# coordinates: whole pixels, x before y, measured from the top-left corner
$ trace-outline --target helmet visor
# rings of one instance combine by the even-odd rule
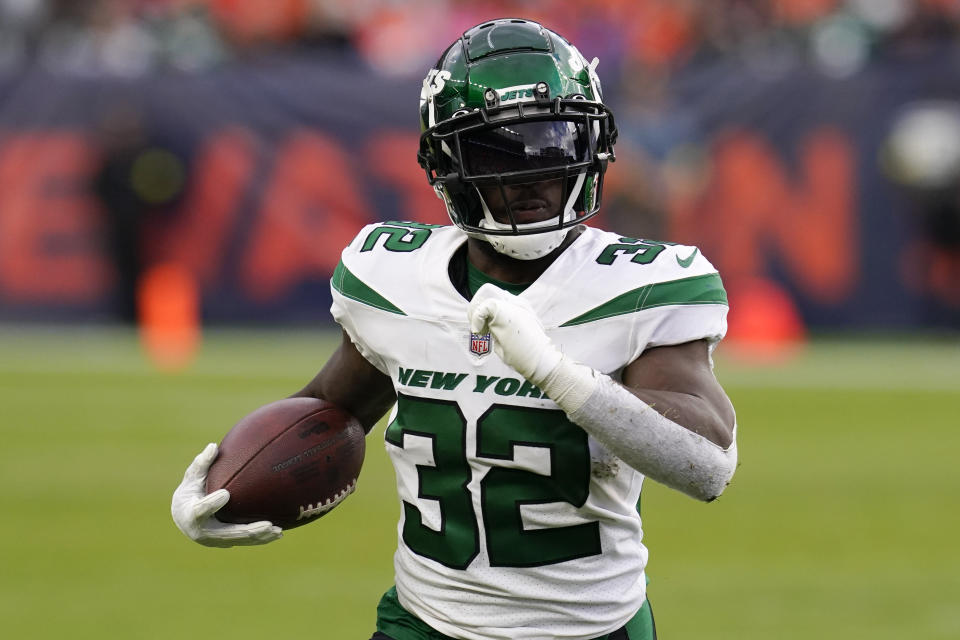
[[[559,120],[520,122],[498,127],[472,131],[461,137],[460,144],[465,176],[474,177],[523,171],[551,169],[561,169],[572,164],[587,162],[591,159],[591,146],[584,121]]]

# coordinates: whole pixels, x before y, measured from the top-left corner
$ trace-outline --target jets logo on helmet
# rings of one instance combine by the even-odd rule
[[[484,23],[468,30],[446,50],[424,80],[420,102],[421,136],[418,158],[438,196],[443,200],[453,223],[471,235],[487,240],[497,251],[518,259],[534,259],[547,254],[561,244],[570,228],[598,213],[606,164],[614,159],[616,129],[612,113],[602,102],[599,79],[596,73],[597,59],[588,63],[576,48],[559,35],[532,21],[507,19]],[[506,203],[505,187],[551,181],[563,186],[558,211],[551,219],[530,222],[519,221],[507,205],[507,219],[497,219],[483,193],[497,188]]]
[[[436,69],[431,69],[423,82],[420,98],[421,111],[425,104],[429,112],[428,117],[432,125],[435,121],[433,96],[439,93],[443,90],[445,83],[450,77],[450,72]]]
[[[501,105],[517,101],[532,100],[535,96],[536,85],[521,85],[521,86],[502,88],[504,89],[496,89],[499,99]]]

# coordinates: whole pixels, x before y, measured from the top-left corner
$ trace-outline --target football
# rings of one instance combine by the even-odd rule
[[[214,515],[219,521],[231,523],[247,523],[268,520],[284,529],[299,527],[325,515],[355,490],[365,453],[365,431],[358,421],[342,408],[323,400],[299,397],[284,399],[262,406],[240,420],[226,435],[220,445],[219,453],[208,471],[206,489],[208,493],[224,487],[230,492],[229,502]]]

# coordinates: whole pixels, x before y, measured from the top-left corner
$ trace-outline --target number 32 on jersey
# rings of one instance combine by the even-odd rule
[[[552,564],[601,553],[599,523],[593,520],[567,526],[527,529],[524,524],[521,506],[549,503],[567,503],[581,508],[589,497],[590,457],[586,432],[569,422],[562,411],[495,404],[477,421],[476,450],[478,460],[490,466],[479,482],[481,513],[476,515],[470,487],[473,472],[467,458],[467,422],[456,402],[399,395],[396,416],[385,432],[386,441],[405,450],[404,455],[413,461],[405,472],[416,475],[417,499],[435,502],[439,509],[439,527],[426,526],[420,508],[404,499],[403,541],[413,552],[455,569],[466,569],[480,552],[479,516],[482,520],[490,567],[531,567]],[[550,457],[549,475],[511,467],[518,446],[545,449]],[[412,482],[413,478],[400,479],[400,485]],[[412,446],[415,438],[427,446]]]

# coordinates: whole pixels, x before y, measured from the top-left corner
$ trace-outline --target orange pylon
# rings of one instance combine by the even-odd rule
[[[137,298],[139,331],[141,343],[149,359],[160,369],[166,371],[179,371],[189,366],[196,354],[201,339],[200,306],[200,297],[195,279],[185,267],[176,263],[168,262],[149,267],[138,283]]]

